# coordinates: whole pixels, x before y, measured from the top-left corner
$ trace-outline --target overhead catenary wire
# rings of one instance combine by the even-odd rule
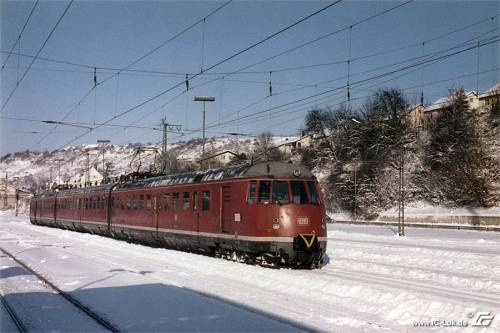
[[[273,81],[273,83],[274,83],[274,82]]]
[[[429,40],[430,41],[436,40],[462,30],[481,23],[487,20],[492,20],[499,15],[495,15],[474,23],[446,33],[435,37]],[[314,40],[304,44],[299,45],[298,47],[287,50],[272,57],[267,58],[262,61],[242,68],[237,71],[235,71],[228,73],[223,74],[228,75],[234,74],[243,70],[249,68],[278,56],[309,44],[318,40],[319,39]],[[348,27],[350,27],[358,25],[374,18],[384,14],[398,8],[411,2],[412,1],[408,1],[397,6],[393,7],[364,19],[353,24]],[[347,27],[346,27],[333,32],[336,33],[345,30]],[[320,37],[320,39],[326,38],[327,35]],[[355,60],[363,59],[361,57]]]
[[[133,128],[135,126],[128,126],[129,128]],[[440,53],[443,51],[439,51],[436,53]],[[449,49],[451,49],[455,48],[453,47],[451,48]],[[111,126],[111,124],[107,125],[110,126]],[[120,125],[117,125],[118,128]],[[447,50],[449,50],[448,48]]]
[[[65,8],[63,12],[56,23],[53,27],[44,41],[42,45],[37,52],[35,56],[29,64],[27,69],[18,81],[15,87],[13,88],[0,109],[1,114],[8,104],[17,89],[28,73],[31,67],[50,39],[60,23],[66,14],[73,3],[74,0],[70,0],[68,4]]]
[[[369,78],[363,79],[352,83],[351,86],[353,86],[379,78],[397,73],[418,66],[426,64],[430,62],[434,62],[446,59],[450,57],[476,48],[472,46],[440,57],[419,62],[415,64],[407,65],[401,68],[384,73],[375,75]],[[221,123],[221,125],[233,122],[250,117],[253,115],[260,114],[267,112],[271,109],[272,110],[290,105],[299,102],[311,99],[315,97],[322,96],[329,93],[345,88],[345,84],[336,88],[327,90],[320,93],[300,98],[296,100],[292,101],[270,108],[255,112],[250,115],[243,116],[238,119],[229,120]],[[499,40],[497,37],[497,39],[487,42],[481,45],[482,47],[493,43],[497,43]],[[208,125],[207,128],[211,128]]]
[[[267,41],[305,21],[315,16],[336,4],[340,3],[343,0],[338,0],[316,11],[276,32],[253,44],[227,57],[208,67],[205,71],[208,71],[238,56]],[[111,118],[105,121],[104,123],[108,123],[143,106],[184,84],[186,82],[182,81],[167,89],[149,98]],[[81,135],[79,135],[57,149],[61,149],[67,145],[79,139],[85,135],[91,132],[93,130],[89,130]],[[195,77],[201,74],[201,72],[192,76]],[[99,127],[103,125],[98,125],[94,129]]]
[[[38,4],[39,0],[36,0],[30,11],[26,20],[14,43],[11,48],[10,52],[8,53],[6,58],[4,62],[1,67],[0,71],[2,71],[5,67],[13,51],[18,43],[20,43],[21,38],[23,33],[29,22]]]
[[[351,58],[351,62],[353,62],[388,54],[429,43],[442,38],[478,25],[482,23],[496,19],[500,14],[496,14],[472,23],[422,41],[387,50]],[[45,61],[92,69],[95,67],[102,71],[116,71],[134,73],[157,74],[177,76],[193,75],[197,73],[190,73],[141,69],[119,68],[77,63],[58,59],[43,57],[36,58]],[[257,71],[250,71],[238,70],[237,74],[265,74],[271,71],[276,72],[292,71],[317,67],[328,66],[346,63],[347,59],[331,62],[296,66],[281,68],[266,69]],[[311,44],[319,40],[314,39],[306,43],[301,44],[291,49],[286,50],[269,58],[264,59],[248,66],[252,67],[258,64],[268,61],[280,56]],[[409,1],[366,18],[351,25],[353,26],[358,25],[409,3]],[[18,55],[24,57],[34,58],[34,56],[22,53],[0,50],[1,53],[5,53],[11,55]],[[348,29],[348,27],[344,27],[328,34],[320,37],[320,40]],[[209,73],[205,72],[201,75],[227,75],[234,74],[234,72],[213,72]],[[60,70],[63,71],[71,71],[69,70]]]
[[[431,59],[432,56],[438,55],[448,51],[452,50],[468,45],[467,43],[471,41],[466,41],[465,43],[461,43],[453,47],[448,48],[444,50],[437,51],[434,53],[430,54],[423,58],[421,57],[412,57],[412,58],[397,62],[392,64],[380,66],[370,70],[366,70],[362,72],[354,74],[355,76],[366,73],[372,72],[377,70],[386,68],[406,63],[410,61],[424,59]],[[267,98],[265,95],[264,97],[256,101],[249,104],[248,107],[252,106],[263,100]],[[346,77],[347,76],[343,76],[333,80],[324,81],[319,83],[320,84],[326,82],[333,82]],[[240,109],[225,116],[228,117],[237,113],[242,110]],[[291,92],[301,89],[299,88],[297,89],[292,89],[281,93]],[[340,88],[338,88],[331,88],[336,90]],[[416,63],[417,66],[420,63]],[[209,128],[210,126],[213,124],[209,124]],[[312,87],[313,85],[309,85]],[[498,36],[494,37],[497,38]],[[346,86],[341,86],[344,87]]]
[[[94,86],[82,96],[76,104],[66,112],[61,121],[64,121],[91,93],[97,86],[101,85],[110,80],[114,77],[118,75],[125,70],[133,66],[169,43],[175,40],[198,25],[209,17],[213,15],[233,1],[231,0],[225,2],[221,5],[217,7],[208,14],[203,17],[168,39],[147,52],[130,63],[126,66],[120,69],[111,75],[99,82],[96,81],[95,76],[97,66],[80,65],[78,66],[94,69]],[[48,133],[48,134],[38,141],[38,145],[51,134],[52,133]],[[54,130],[58,127],[55,125]],[[116,114],[113,116],[116,117]]]
[[[462,43],[457,46],[449,48],[448,49],[439,51],[433,54],[430,55],[440,54],[444,52],[445,51],[447,51],[455,49],[459,46],[463,46],[463,43]],[[245,109],[269,97],[267,96],[265,96],[265,97],[251,104],[244,108]],[[418,59],[422,57],[414,57],[416,58],[411,58],[411,60]],[[403,62],[399,62],[396,64],[404,63],[408,61],[404,61]],[[182,93],[173,98],[173,99],[177,98],[177,97],[182,94]],[[238,115],[237,119],[240,119],[239,114],[237,111]],[[192,133],[196,132],[196,130],[195,130],[190,133]],[[381,66],[384,67],[388,67],[387,65],[385,66]],[[214,126],[209,126],[209,128],[212,127]],[[482,34],[479,36],[483,35],[485,34]],[[238,110],[241,111],[241,110],[242,109]],[[169,102],[165,103],[166,104]],[[144,118],[143,116],[142,119]],[[222,124],[217,124],[220,125]]]

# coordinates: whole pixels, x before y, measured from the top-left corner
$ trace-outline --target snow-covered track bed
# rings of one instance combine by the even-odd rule
[[[81,311],[103,328],[112,332],[118,332],[120,331],[104,318],[89,307],[83,304],[68,293],[65,292],[53,283],[46,277],[42,275],[8,251],[0,247],[0,254],[7,256],[23,269],[34,276],[37,280],[53,293],[58,295],[65,299],[70,304],[78,309],[77,311]],[[10,305],[8,299],[3,295],[1,295],[4,306],[20,331],[24,332],[28,331],[23,323],[23,317],[17,314],[13,306]],[[2,294],[1,289],[0,294]]]
[[[49,277],[57,276],[57,284],[89,304],[98,304],[99,312],[110,318],[121,318],[121,330],[179,331],[197,328],[204,332],[215,326],[200,326],[200,317],[205,323],[219,321],[218,330],[281,331],[313,330],[343,332],[392,332],[415,331],[414,322],[436,319],[466,320],[468,313],[480,311],[496,311],[500,306],[499,255],[493,254],[500,245],[500,239],[478,233],[442,231],[429,237],[408,231],[409,236],[404,239],[397,238],[379,228],[366,228],[364,233],[356,229],[330,227],[328,251],[330,262],[320,270],[270,269],[194,254],[133,244],[98,236],[30,225],[24,221],[9,218],[8,223],[0,223],[0,242]],[[500,331],[499,322],[495,318],[488,330],[494,332]],[[196,304],[206,302],[211,310],[197,308]],[[229,318],[220,308],[231,307]],[[464,331],[449,327],[446,332]],[[472,332],[478,329],[470,326],[464,330]],[[418,332],[427,332],[430,328],[418,328]],[[239,321],[245,324],[235,326]]]
[[[1,313],[0,322],[0,327],[2,330],[2,332],[15,332],[16,330],[21,333],[25,333],[27,331],[23,324],[21,320],[16,313],[9,303],[5,298],[0,292],[0,308]]]

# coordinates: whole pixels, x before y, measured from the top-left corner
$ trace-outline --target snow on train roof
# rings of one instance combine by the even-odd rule
[[[137,182],[119,184],[116,189],[124,188],[147,187],[154,187],[178,184],[184,184],[205,182],[237,178],[261,176],[286,177],[297,177],[314,178],[312,172],[302,166],[289,163],[279,162],[269,162],[252,165],[246,164],[212,169],[205,171],[201,171],[186,173],[164,176],[136,181]]]
[[[184,184],[205,182],[229,179],[237,178],[262,176],[277,177],[290,177],[315,178],[311,171],[302,166],[283,162],[265,162],[252,165],[248,164],[216,168],[204,171],[200,171],[170,175],[144,179],[122,183],[108,184],[100,186],[63,190],[59,192],[44,193],[38,197],[50,197],[58,193],[66,195],[89,193],[106,192],[110,190],[114,187],[114,190],[136,188],[155,187],[179,184]]]

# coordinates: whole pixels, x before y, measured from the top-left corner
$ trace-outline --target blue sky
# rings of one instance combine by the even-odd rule
[[[216,97],[216,102],[207,104],[208,135],[217,136],[229,132],[257,134],[266,129],[281,135],[294,135],[303,125],[303,117],[313,106],[332,107],[346,101],[347,59],[352,59],[349,72],[351,84],[419,61],[400,62],[454,47],[467,41],[471,43],[441,54],[464,49],[478,41],[498,36],[499,17],[494,18],[422,45],[421,42],[499,14],[499,1],[413,1],[385,14],[341,32],[233,75],[216,73],[229,73],[324,35],[346,27],[402,3],[389,1],[342,1],[328,9],[262,44],[189,81],[191,88],[203,83],[209,83],[186,92],[183,85],[110,122],[110,124],[156,127],[164,115],[169,123],[180,124],[185,135],[171,134],[172,141],[201,137],[201,104],[192,101],[194,95],[210,95]],[[0,153],[29,149],[42,150],[59,148],[85,132],[83,128],[62,126],[53,131],[54,125],[5,118],[20,118],[59,121],[71,110],[65,121],[91,127],[114,117],[184,80],[185,73],[199,73],[202,66],[207,68],[279,30],[331,3],[323,1],[233,1],[219,11],[135,65],[131,69],[160,72],[122,72],[93,89],[93,69],[37,59],[0,114]],[[105,68],[121,69],[202,18],[223,3],[210,1],[143,1],[137,2],[75,1],[41,52],[42,57],[97,67],[97,81],[100,82],[117,72]],[[402,88],[412,104],[423,89],[427,104],[446,94],[451,87],[483,91],[499,80],[499,43],[495,42],[425,65],[353,86],[351,90],[352,106],[357,107],[374,89],[386,87]],[[69,2],[39,1],[14,53],[35,55]],[[33,5],[34,1],[1,1],[0,5],[1,29],[1,52],[10,51]],[[70,144],[93,143],[98,139],[110,139],[113,143],[156,142],[161,139],[161,132],[147,129],[102,126]],[[29,57],[12,55],[1,73],[1,99],[4,104],[31,61]],[[340,62],[336,64],[281,71],[286,68],[329,63]],[[333,89],[338,90],[296,103],[291,102]],[[401,50],[358,60],[354,59],[398,48]],[[269,79],[273,86],[273,96],[269,96]],[[5,62],[8,53],[1,53],[1,64]],[[79,106],[78,101],[90,91]],[[250,117],[260,111],[259,118]],[[349,38],[352,53],[349,58]]]

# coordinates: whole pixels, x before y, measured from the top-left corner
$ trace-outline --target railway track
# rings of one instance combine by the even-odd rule
[[[389,286],[393,288],[399,288],[409,290],[413,292],[428,294],[426,295],[438,296],[444,299],[454,298],[468,304],[470,303],[485,304],[489,306],[497,307],[500,303],[496,297],[477,292],[462,290],[458,290],[455,288],[449,288],[442,286],[435,286],[421,282],[411,280],[407,279],[403,280],[386,276],[378,276],[373,274],[351,271],[330,270],[322,273],[329,276],[347,279],[351,281],[357,281],[368,284],[374,284],[384,286],[384,287]]]
[[[44,284],[50,288],[74,306],[83,312],[94,321],[96,322],[104,328],[115,333],[121,331],[104,318],[82,303],[68,293],[66,293],[45,277],[34,270],[18,258],[8,251],[0,247],[0,252],[1,252],[13,260],[22,267],[33,275]],[[0,293],[0,300],[20,332],[27,332],[27,331],[21,320],[14,310],[9,304],[7,300]]]
[[[413,249],[434,250],[449,252],[457,252],[469,254],[482,255],[497,255],[498,251],[495,249],[476,249],[469,246],[444,246],[429,244],[423,245],[409,242],[405,242],[400,244],[395,244],[394,242],[373,240],[349,239],[332,237],[328,237],[328,241],[332,241],[338,243],[343,243],[350,244],[354,243],[360,246],[364,245],[371,248],[375,245],[383,247],[389,246],[392,248],[397,248],[403,250]]]
[[[12,320],[12,321],[17,328],[20,333],[24,333],[27,332],[27,331],[22,322],[15,312],[1,293],[0,294],[0,301],[3,306],[8,314]]]

